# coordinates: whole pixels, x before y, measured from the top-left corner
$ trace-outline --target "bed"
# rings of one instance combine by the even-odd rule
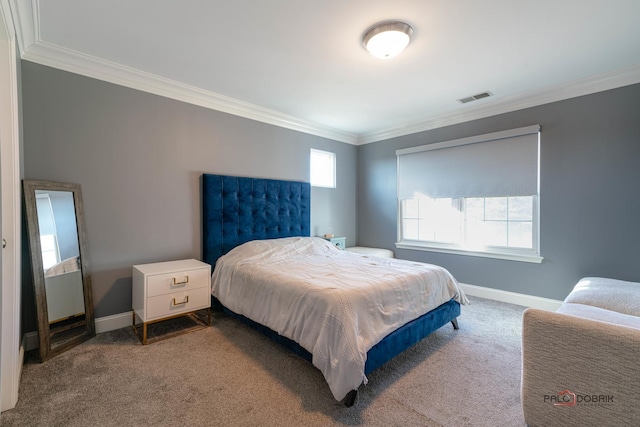
[[[456,327],[461,305],[468,301],[449,272],[440,267],[390,258],[375,257],[339,250],[322,239],[310,237],[310,187],[308,183],[204,174],[202,178],[203,198],[203,260],[213,266],[212,285],[213,303],[232,315],[251,325],[310,361],[321,370],[335,399],[350,407],[355,401],[359,385],[367,382],[366,375],[432,332],[450,322]]]
[[[47,298],[47,307],[48,319],[50,324],[64,320],[84,313],[85,312],[82,276],[79,256],[67,258],[44,271],[45,283],[45,290]]]

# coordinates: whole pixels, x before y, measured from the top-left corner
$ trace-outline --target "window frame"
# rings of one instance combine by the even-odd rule
[[[309,166],[309,180],[312,187],[325,188],[337,188],[337,157],[336,153],[324,150],[317,149],[311,148],[309,157],[310,161]],[[332,170],[326,173],[325,179],[331,173],[331,184],[327,185],[321,184],[313,181],[314,174],[312,173],[313,165],[314,154],[330,157],[332,166]]]
[[[532,248],[525,248],[494,246],[489,245],[476,248],[462,244],[410,239],[403,238],[403,230],[402,201],[398,199],[398,242],[394,245],[400,249],[406,249],[481,257],[536,263],[541,263],[544,258],[540,256],[539,247],[539,196],[533,196],[532,219]],[[453,200],[459,200],[459,204],[464,207],[464,200],[461,198]],[[464,215],[461,215],[461,226],[463,229]],[[462,233],[464,236],[464,229]]]
[[[57,234],[48,234],[44,235],[40,235],[43,268],[45,271],[49,268],[61,262],[61,258],[57,236]],[[47,238],[51,238],[53,248],[45,251],[44,240]],[[47,257],[46,254],[52,254],[55,259],[54,263],[50,264],[46,261]]]
[[[466,138],[399,150],[395,151],[398,158],[398,169],[400,165],[400,155],[410,154],[415,152],[454,147],[471,143],[480,143],[513,136],[519,136],[523,130],[532,134],[531,129],[536,130],[538,139],[537,168],[537,189],[536,194],[531,195],[532,199],[532,248],[526,248],[499,246],[472,246],[464,244],[465,236],[464,211],[466,198],[475,198],[472,196],[452,198],[458,204],[461,211],[460,228],[461,243],[448,243],[422,240],[406,239],[403,232],[404,220],[402,207],[403,201],[400,196],[400,184],[397,195],[397,237],[396,248],[489,258],[536,263],[541,263],[544,259],[540,254],[540,142],[539,125],[529,127]],[[478,195],[477,198],[486,198],[491,196]],[[504,197],[518,197],[516,196],[500,196]],[[397,174],[399,180],[399,168]]]

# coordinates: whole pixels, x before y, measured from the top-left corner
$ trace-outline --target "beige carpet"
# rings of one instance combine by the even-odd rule
[[[215,316],[212,327],[142,347],[130,327],[105,333],[43,364],[25,363],[17,407],[3,413],[0,420],[3,426],[345,426],[524,426],[520,404],[520,344],[522,307],[471,297],[472,305],[462,307],[458,331],[447,325],[370,375],[368,385],[361,386],[357,403],[349,409],[334,400],[320,372],[310,364],[237,321],[221,314]]]

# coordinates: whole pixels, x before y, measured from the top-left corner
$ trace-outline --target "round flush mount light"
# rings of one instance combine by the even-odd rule
[[[410,42],[413,36],[414,30],[409,24],[399,21],[386,21],[375,24],[364,33],[362,41],[365,48],[373,55],[380,58],[390,58],[402,52]]]

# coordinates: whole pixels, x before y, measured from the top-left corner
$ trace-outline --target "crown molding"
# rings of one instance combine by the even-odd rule
[[[38,0],[7,0],[12,13],[13,24],[21,57],[28,47],[34,44],[40,39],[39,28],[39,5]]]
[[[2,26],[0,40],[5,40],[5,36],[8,41],[14,42],[15,37],[15,27],[13,21],[11,9],[8,0],[0,0],[0,26]]]
[[[27,48],[22,55],[22,59],[108,82],[177,100],[261,122],[326,138],[341,142],[352,144],[357,144],[357,135],[327,127],[276,111],[165,78],[95,57],[42,41],[38,41]]]
[[[462,110],[452,112],[430,119],[400,127],[360,134],[358,140],[358,145],[362,145],[456,124],[555,102],[625,86],[640,83],[640,63],[625,68],[589,77],[563,84],[556,85],[496,100],[487,99],[481,103]]]
[[[0,0],[9,4],[12,14],[18,45],[22,59],[93,78],[215,110],[265,123],[353,145],[362,145],[510,112],[629,85],[640,83],[640,64],[566,83],[498,99],[488,98],[475,105],[469,105],[453,111],[402,126],[358,134],[328,127],[276,111],[145,72],[45,42],[40,39],[39,20],[39,0]]]
[[[357,144],[357,134],[343,131],[314,123],[303,119],[188,85],[93,56],[88,55],[43,41],[40,37],[39,12],[39,0],[8,0],[12,9],[18,45],[21,55],[21,59],[150,93],[230,114],[289,129],[349,144]]]

